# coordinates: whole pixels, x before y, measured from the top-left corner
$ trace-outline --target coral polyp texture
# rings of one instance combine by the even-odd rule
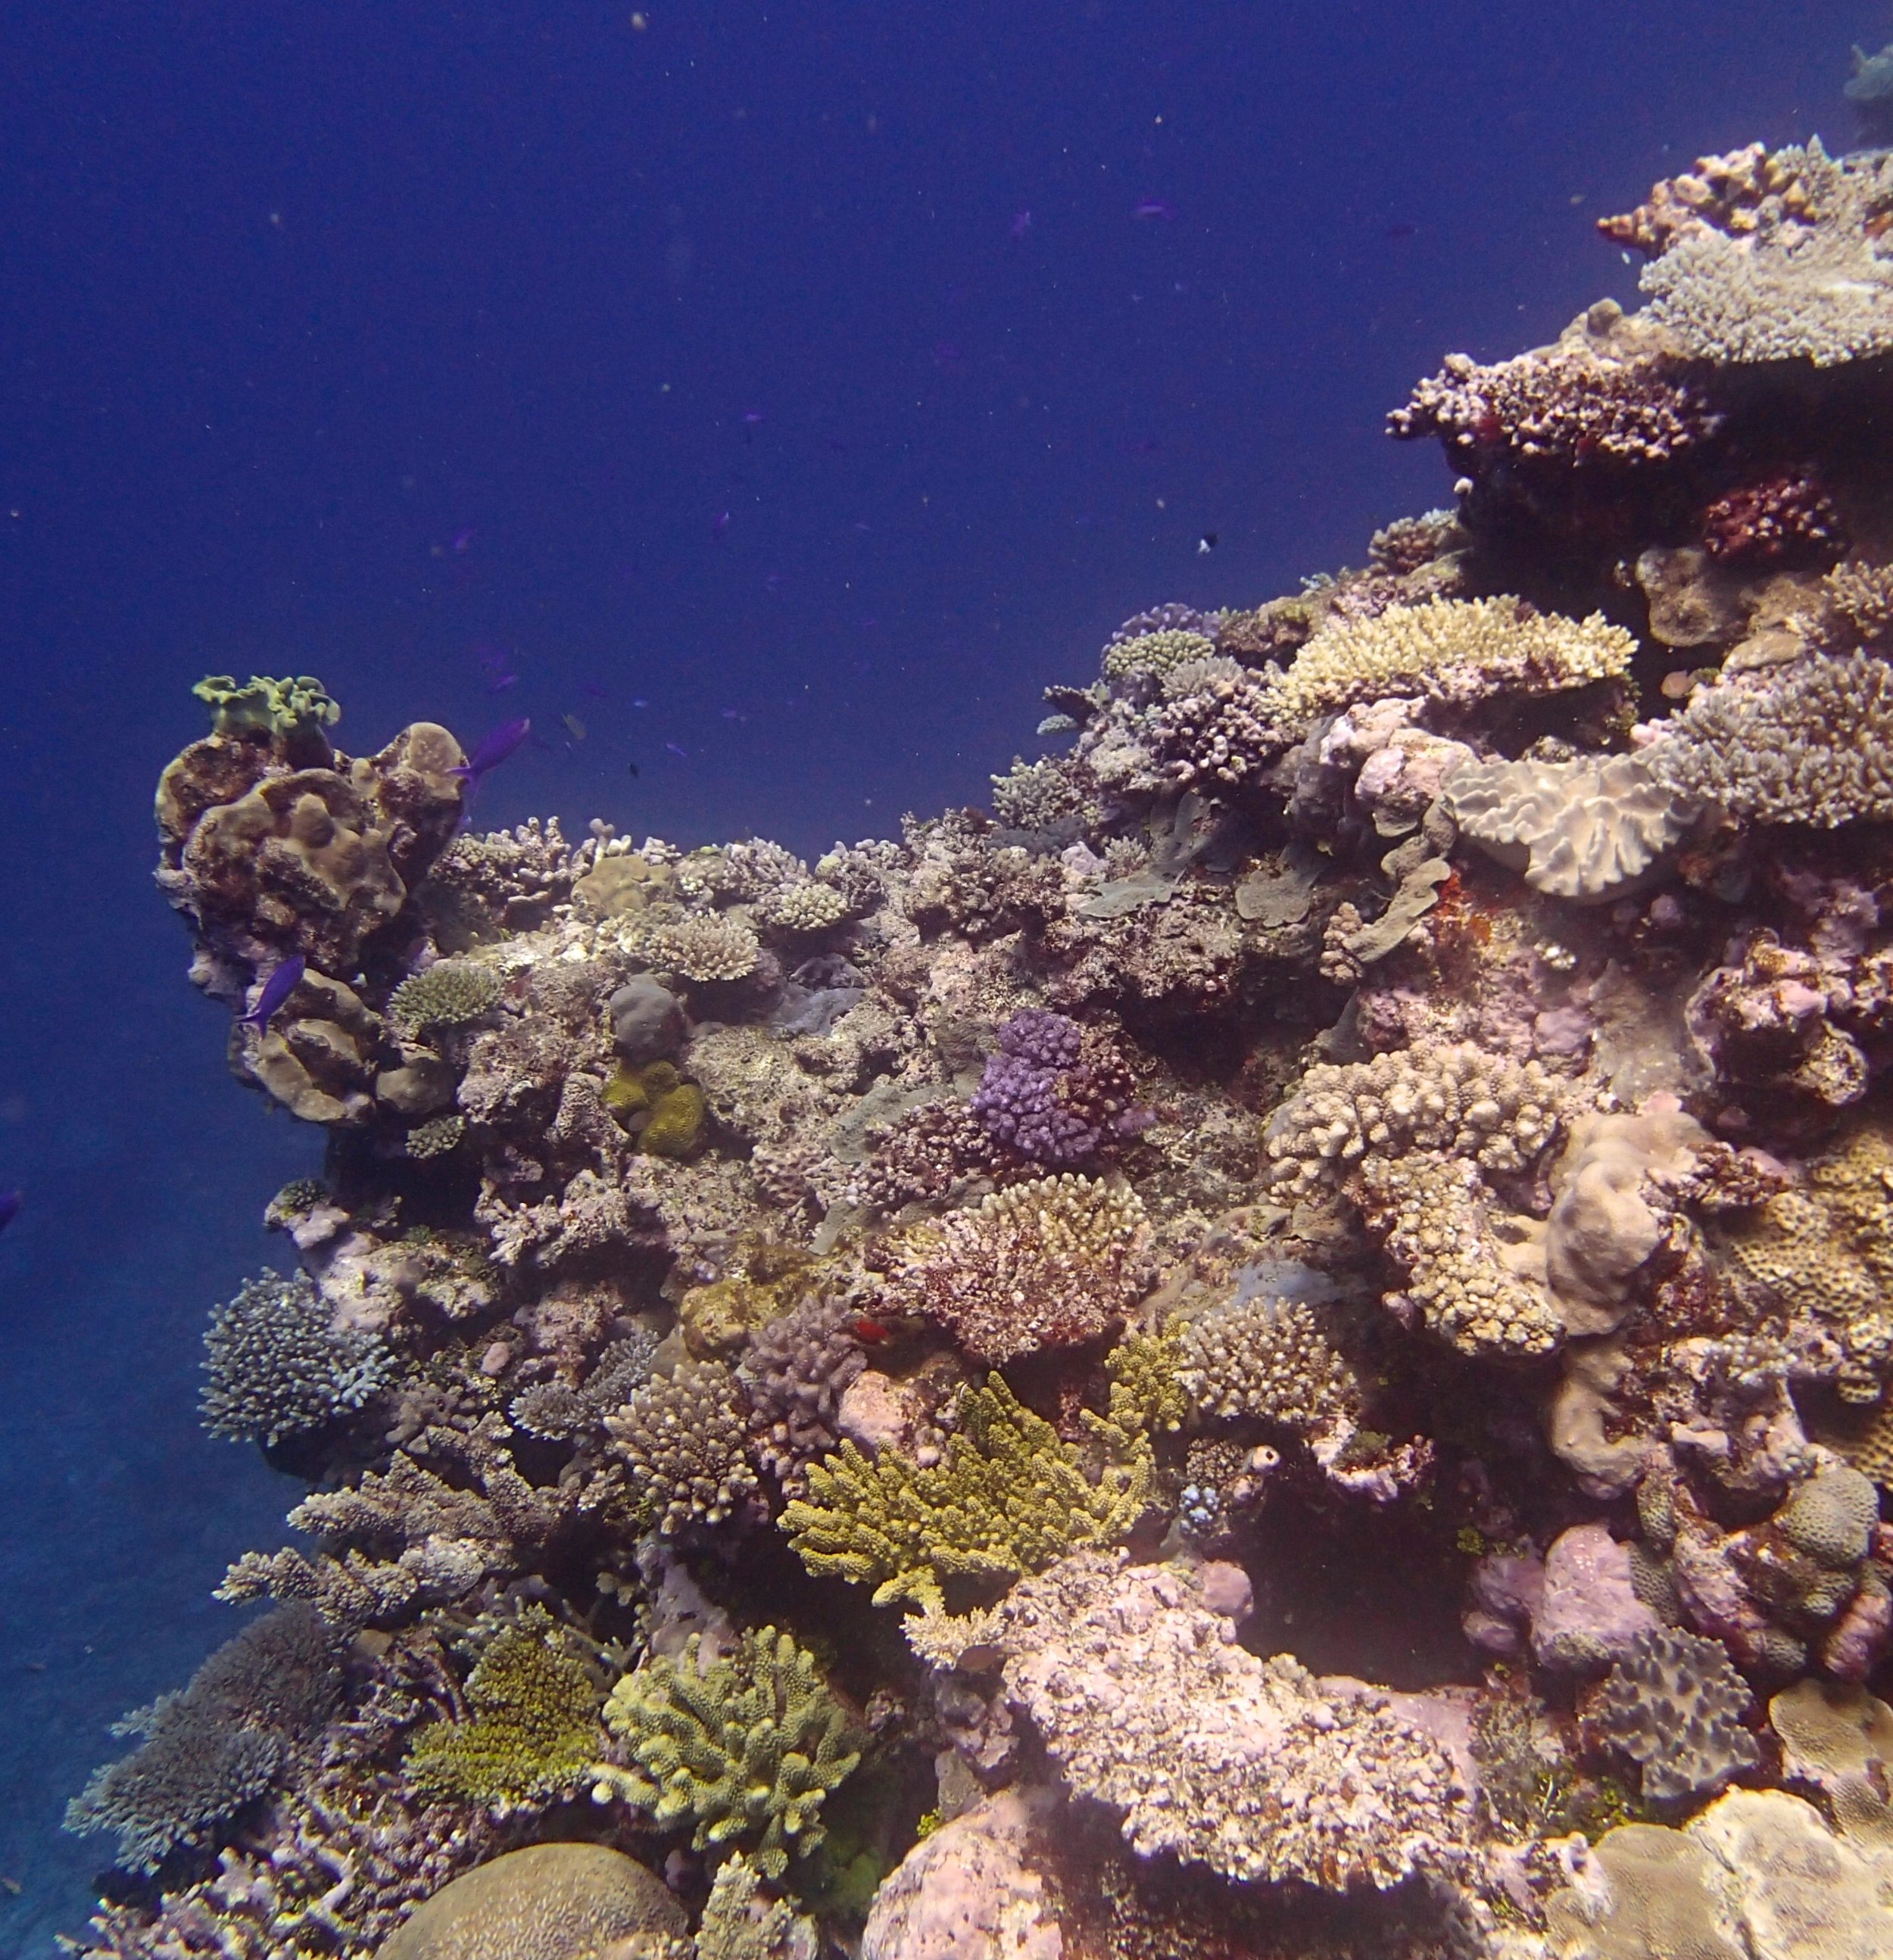
[[[359,756],[336,748],[336,704],[310,678],[204,682],[213,726],[163,772],[158,883],[190,930],[191,979],[228,1015],[231,1071],[326,1144],[323,1170],[270,1204],[276,1266],[211,1315],[203,1415],[299,1483],[286,1541],[238,1558],[218,1597],[266,1606],[75,1799],[71,1820],[119,1846],[88,1947],[103,1960],[577,1954],[942,1955],[1554,1960],[1893,1953],[1887,1760],[1893,1685],[1893,164],[1806,147],[1704,158],[1605,228],[1647,261],[1641,310],[1600,299],[1550,345],[1487,363],[1452,355],[1391,423],[1441,444],[1454,507],[1394,521],[1296,591],[1145,607],[1063,685],[986,800],[807,858],[761,838],[693,848],[546,820],[469,833],[460,742],[425,721]]]

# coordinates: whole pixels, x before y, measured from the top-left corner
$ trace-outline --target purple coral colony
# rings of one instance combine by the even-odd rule
[[[307,1482],[292,1547],[240,1559],[222,1596],[267,1605],[74,1800],[73,1828],[116,1834],[116,1870],[83,1951],[100,1955],[562,1960],[613,1955],[1559,1960],[1893,1954],[1893,1534],[1879,1517],[1893,1431],[1893,157],[1809,146],[1707,158],[1604,231],[1646,259],[1641,310],[1597,304],[1551,345],[1488,368],[1455,355],[1391,418],[1395,436],[1442,443],[1458,504],[1379,532],[1366,564],[1251,609],[1149,612],[1113,636],[1095,679],[1050,691],[1049,755],[995,778],[991,800],[805,863],[764,841],[690,851],[547,823],[483,836],[462,822],[483,760],[425,721],[361,757],[332,746],[335,705],[313,679],[203,683],[215,722],[162,776],[161,886],[195,936],[194,980],[231,1010],[236,1072],[330,1139],[325,1172],[272,1201],[283,1256],[212,1316],[204,1418]]]

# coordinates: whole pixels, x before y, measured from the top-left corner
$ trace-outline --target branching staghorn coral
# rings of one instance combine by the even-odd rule
[[[318,1429],[357,1409],[390,1386],[398,1372],[395,1358],[378,1337],[334,1328],[331,1311],[301,1273],[286,1280],[267,1272],[244,1284],[231,1301],[215,1310],[205,1335],[206,1383],[200,1401],[203,1426],[214,1436],[274,1446],[286,1437]]]
[[[1085,1413],[1086,1425],[1107,1444],[1110,1458],[1096,1484],[1086,1477],[1078,1451],[1060,1440],[1053,1427],[1020,1404],[999,1376],[960,1398],[957,1431],[944,1464],[923,1468],[889,1446],[871,1459],[852,1443],[808,1468],[809,1495],[790,1502],[782,1525],[810,1570],[873,1586],[875,1605],[907,1600],[921,1609],[944,1610],[945,1584],[954,1580],[1008,1582],[1043,1567],[1075,1546],[1108,1542],[1127,1532],[1144,1508],[1153,1464],[1149,1440],[1134,1422],[1130,1392],[1109,1418]]]
[[[926,1316],[943,1324],[973,1358],[994,1366],[1044,1348],[1068,1346],[1097,1338],[1120,1319],[1138,1297],[1146,1279],[1151,1234],[1142,1204],[1133,1191],[1066,1172],[993,1192],[976,1207],[910,1228],[898,1242],[899,1261],[883,1288],[883,1303],[891,1312]]]
[[[618,1797],[651,1813],[659,1825],[693,1822],[693,1848],[717,1854],[740,1848],[766,1877],[781,1877],[792,1856],[805,1855],[823,1841],[822,1804],[859,1764],[861,1747],[846,1710],[830,1691],[814,1658],[787,1633],[766,1627],[747,1631],[727,1658],[705,1661],[700,1635],[690,1635],[679,1659],[655,1658],[620,1682],[605,1704],[606,1724],[628,1747],[639,1771],[596,1764],[594,1795]]]
[[[390,1010],[396,1022],[410,1029],[462,1026],[478,1020],[498,1003],[504,988],[501,976],[491,968],[473,960],[443,959],[400,983],[390,998]]]
[[[408,1770],[416,1786],[428,1795],[488,1806],[515,1806],[579,1785],[597,1754],[600,1690],[582,1663],[560,1648],[550,1616],[540,1608],[522,1614],[518,1624],[504,1628],[489,1643],[466,1683],[471,1719],[435,1724],[416,1735],[408,1755]]]

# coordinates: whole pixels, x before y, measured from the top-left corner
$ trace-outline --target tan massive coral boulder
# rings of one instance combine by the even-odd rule
[[[1041,1838],[1057,1806],[1050,1793],[1013,1788],[986,1799],[916,1845],[876,1892],[862,1941],[860,1960],[1060,1960],[1066,1949],[1053,1892],[1044,1873],[1047,1853]]]
[[[643,1933],[681,1935],[688,1924],[684,1911],[660,1879],[634,1860],[607,1847],[590,1844],[556,1843],[537,1845],[503,1855],[456,1879],[422,1904],[380,1948],[377,1960],[581,1960],[608,1944]]]

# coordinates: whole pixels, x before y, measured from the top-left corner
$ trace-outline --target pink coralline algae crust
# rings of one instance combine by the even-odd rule
[[[766,838],[684,845],[545,822],[467,832],[454,736],[420,721],[365,756],[336,752],[319,682],[206,682],[218,722],[164,772],[158,881],[189,930],[193,981],[234,1018],[298,956],[271,1013],[231,1029],[232,1070],[327,1138],[322,1171],[280,1192],[245,1299],[295,1303],[295,1354],[212,1324],[207,1414],[295,1481],[294,1541],[238,1558],[219,1596],[318,1617],[339,1658],[339,1704],[282,1748],[239,1707],[229,1780],[138,1844],[179,1846],[153,1879],[115,1872],[83,1952],[123,1960],[368,1960],[426,1898],[511,1849],[562,1841],[618,1845],[698,1910],[735,1790],[780,1869],[724,1868],[798,1955],[814,1936],[881,1960],[1550,1960],[1545,1901],[1598,1863],[1579,1850],[1642,1797],[1678,1826],[1731,1774],[1745,1801],[1791,1803],[1758,1711],[1778,1690],[1886,1689],[1893,1631],[1893,774],[1888,473],[1891,161],[1806,148],[1703,160],[1612,232],[1652,257],[1649,307],[1592,306],[1553,345],[1487,364],[1455,355],[1394,422],[1443,445],[1441,500],[1291,592],[1144,611],[1046,698],[1053,714],[988,798],[807,859]],[[456,1745],[565,1752],[507,1767],[514,1805],[424,1790],[409,1757],[416,1734],[485,1723]],[[822,1856],[792,1854],[795,1735],[861,1737]],[[563,1707],[494,1707],[498,1663],[524,1650],[562,1661]],[[696,1654],[711,1672],[664,1678],[677,1760],[572,1701],[655,1722],[650,1665]],[[731,1669],[769,1627],[800,1653],[774,1713]],[[1717,1745],[1672,1776],[1652,1736],[1657,1691]]]

